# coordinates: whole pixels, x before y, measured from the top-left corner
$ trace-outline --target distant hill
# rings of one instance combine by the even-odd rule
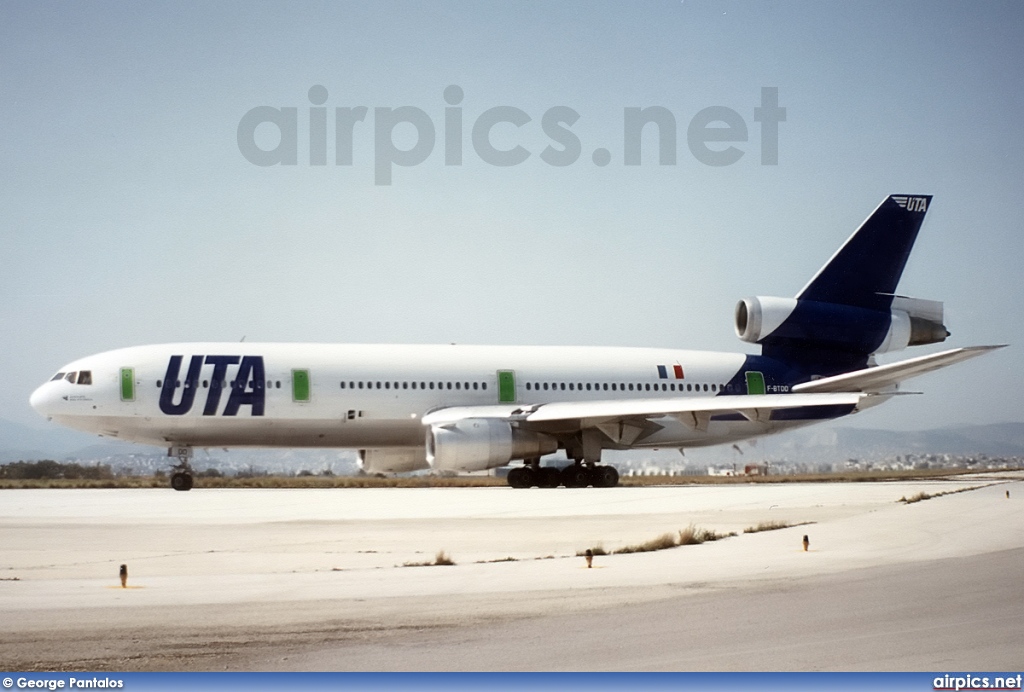
[[[1001,457],[1024,456],[1024,422],[961,426],[920,431],[897,431],[849,428],[824,425],[802,429],[763,439],[764,448],[774,457],[785,457],[795,461],[817,460],[828,461],[839,461],[850,458],[870,459],[912,454],[983,455]]]
[[[67,429],[52,423],[41,429],[37,429],[0,419],[0,463],[12,461],[49,459],[62,460],[73,457],[80,458],[79,451],[91,447],[100,447],[107,452],[96,458],[113,454],[128,454],[142,452],[151,453],[154,449],[138,445],[112,440],[108,441],[98,436]]]

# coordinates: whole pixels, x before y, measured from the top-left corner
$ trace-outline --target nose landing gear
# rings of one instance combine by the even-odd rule
[[[168,448],[168,457],[176,457],[179,463],[173,467],[171,478],[171,487],[177,491],[187,491],[192,489],[194,482],[193,470],[190,464],[190,461],[193,455],[192,447],[182,446]]]

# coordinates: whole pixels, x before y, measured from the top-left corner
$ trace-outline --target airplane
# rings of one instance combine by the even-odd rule
[[[398,473],[422,470],[474,472],[516,464],[506,475],[511,487],[612,487],[620,480],[615,467],[601,463],[602,450],[699,447],[734,442],[854,414],[897,396],[901,381],[992,351],[1002,345],[957,348],[879,366],[874,356],[947,339],[942,303],[894,293],[932,198],[928,195],[891,195],[884,200],[794,298],[752,296],[737,303],[734,318],[738,338],[761,347],[760,355],[633,347],[306,344],[300,343],[181,343],[123,348],[72,361],[34,391],[29,402],[42,416],[66,426],[108,437],[165,447],[176,460],[170,485],[181,492],[193,488],[192,450],[213,447],[306,447],[359,449],[359,466],[366,473]],[[570,463],[562,468],[540,463],[543,457],[563,449]]]

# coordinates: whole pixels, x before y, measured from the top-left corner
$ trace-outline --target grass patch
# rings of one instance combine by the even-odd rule
[[[703,529],[692,524],[685,529],[679,531],[679,540],[678,545],[694,545],[716,541],[721,539],[736,536],[735,532],[726,533],[722,534],[710,529]]]
[[[666,533],[640,544],[628,545],[615,551],[615,554],[626,554],[644,552],[651,552],[673,548],[681,544],[677,536],[671,533]]]
[[[906,504],[910,504],[930,499],[934,496],[933,495],[925,492],[920,492],[908,498],[905,496],[901,497],[899,501]]]
[[[905,496],[900,498],[897,502],[901,502],[905,504],[910,504],[938,497],[960,493],[978,489],[986,486],[972,486],[955,490],[945,491],[934,493],[920,492],[908,498]]]
[[[692,524],[686,528],[675,533],[665,533],[650,540],[638,544],[628,545],[608,553],[600,543],[590,549],[593,556],[612,554],[626,554],[659,551],[686,545],[695,545],[720,539],[735,536],[736,532],[724,533],[719,533],[713,530],[700,528]],[[581,550],[576,553],[577,557],[586,556],[587,550]]]
[[[784,520],[772,520],[761,522],[755,526],[751,526],[744,529],[743,533],[755,533],[782,529],[792,527],[812,524],[816,522],[808,522],[790,523]]]
[[[477,561],[477,564],[504,563],[502,562],[515,562],[519,559],[507,555],[507,557],[489,560],[483,560]]]
[[[589,549],[593,556],[601,556],[610,554],[605,550],[602,543],[599,543]],[[588,548],[583,550],[577,551],[576,556],[581,557],[586,556]]]
[[[443,550],[437,552],[433,561],[428,560],[424,561],[411,561],[403,563],[403,567],[445,566],[451,566],[456,564],[450,555]]]
[[[508,487],[505,478],[487,476],[415,476],[399,477],[355,476],[311,476],[273,475],[241,477],[204,477],[201,472],[195,476],[195,488],[375,488],[392,487],[415,488],[440,487]],[[622,477],[619,485],[627,487],[668,485],[722,485],[759,483],[866,482],[900,480],[923,480],[990,472],[990,469],[971,469],[952,468],[905,471],[871,471],[759,476],[748,477],[694,476],[654,476]],[[0,478],[0,489],[129,488],[169,488],[169,481],[165,474],[158,476],[119,476],[105,480],[56,478],[26,479]]]

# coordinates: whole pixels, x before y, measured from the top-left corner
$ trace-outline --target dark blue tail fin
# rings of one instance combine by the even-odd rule
[[[892,298],[932,198],[930,195],[893,195],[885,199],[797,296],[797,300],[807,300],[887,311],[892,304]]]
[[[796,371],[813,375],[828,376],[865,367],[871,354],[916,343],[930,343],[944,339],[945,330],[941,323],[914,322],[918,316],[909,314],[897,322],[892,313],[894,294],[932,198],[927,195],[892,195],[885,199],[801,291],[787,314],[780,313],[775,320],[777,326],[759,339],[763,355],[780,360]]]

